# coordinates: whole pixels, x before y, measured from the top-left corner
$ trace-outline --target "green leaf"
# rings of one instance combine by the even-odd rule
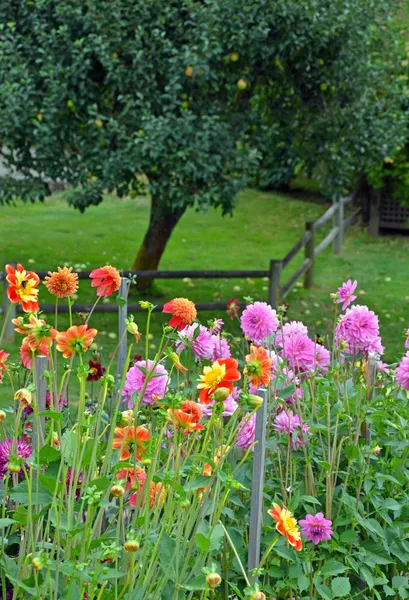
[[[388,499],[385,499],[382,505],[382,508],[385,509],[395,511],[402,509],[402,505],[400,504],[395,500],[391,498],[386,498]]]
[[[324,564],[321,570],[321,574],[326,577],[331,576],[332,576],[344,573],[347,569],[347,568],[344,564],[339,561],[334,560],[330,560]]]
[[[392,579],[392,587],[396,589],[397,588],[407,587],[409,584],[409,580],[407,577],[399,576],[394,576]]]
[[[62,484],[55,479],[42,474],[39,477],[39,481],[40,481],[44,489],[52,495],[54,495],[56,488],[58,489],[58,487],[62,485]]]
[[[332,596],[331,595],[331,590],[325,585],[314,581],[314,585],[319,595],[325,600],[331,600]]]
[[[211,551],[218,550],[221,544],[224,534],[223,528],[220,524],[216,524],[216,525],[213,529],[210,536],[210,549]]]
[[[198,548],[204,552],[209,552],[211,548],[211,542],[209,537],[202,533],[197,533],[195,536],[195,542]]]
[[[27,482],[25,480],[10,490],[10,496],[14,501],[27,505],[29,501],[28,486]],[[38,495],[36,491],[36,485],[32,491],[31,501],[34,505],[35,503],[42,504],[50,504],[52,500],[52,497],[50,493],[42,487],[40,482],[38,493]]]
[[[165,532],[161,538],[159,544],[159,562],[163,571],[171,581],[175,581],[175,576],[174,557],[176,549],[176,541],[168,536]]]
[[[0,529],[3,529],[17,522],[16,520],[9,518],[0,518]]]
[[[118,579],[123,577],[127,575],[129,573],[125,572],[122,572],[116,569],[110,568],[109,568],[107,572],[103,573],[98,576],[101,580],[102,581],[104,581],[112,579]]]
[[[199,489],[208,487],[211,481],[212,481],[212,477],[200,476],[191,481],[186,483],[185,487],[184,485],[186,491],[194,491]]]
[[[308,577],[301,573],[298,577],[298,587],[301,592],[307,590],[309,587],[310,582],[309,581]]]
[[[331,587],[334,599],[336,597],[345,597],[350,593],[351,589],[349,578],[345,577],[339,577],[333,579],[331,583]]]
[[[363,566],[360,570],[360,573],[363,578],[371,591],[374,586],[374,577],[371,571],[367,567]]]
[[[384,592],[387,597],[391,596],[395,596],[395,591],[387,585],[385,585],[384,584],[383,589]]]
[[[375,564],[384,565],[388,564],[392,564],[395,562],[390,559],[390,554],[387,552],[382,544],[373,542],[362,542],[361,546],[365,551],[368,556]]]
[[[357,532],[353,530],[347,530],[342,533],[340,537],[340,541],[344,543],[348,543],[352,542],[356,540],[358,536]]]
[[[62,423],[63,419],[63,417],[62,413],[55,411],[50,410],[46,410],[39,413],[39,416],[43,416],[54,420]]]
[[[300,501],[305,501],[303,502],[321,506],[321,502],[316,498],[312,496],[307,495],[303,495],[302,497],[301,495]]]
[[[353,444],[350,444],[346,446],[346,455],[349,461],[350,460],[358,460],[360,456],[359,447]]]
[[[41,449],[39,453],[39,457],[40,463],[49,465],[50,463],[58,461],[61,457],[61,455],[59,451],[55,448],[49,445],[44,445]]]
[[[189,583],[182,586],[184,589],[193,591],[202,590],[206,589],[206,575],[204,574],[200,574],[200,575],[192,579]]]

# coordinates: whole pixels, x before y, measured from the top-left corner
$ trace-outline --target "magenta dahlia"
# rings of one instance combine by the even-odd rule
[[[197,360],[212,360],[214,345],[212,333],[205,327],[194,322],[192,325],[186,327],[178,333],[181,341],[177,343],[176,350],[180,354],[189,344],[192,350],[194,355]]]
[[[366,306],[355,305],[344,314],[339,321],[336,330],[336,337],[339,342],[343,340],[348,344],[349,352],[354,353],[365,350],[369,344],[374,343],[379,336],[379,325],[377,315]]]
[[[409,391],[409,350],[402,359],[396,369],[396,373],[395,377],[396,379],[396,383],[405,390]]]
[[[260,345],[277,330],[279,323],[276,314],[276,312],[271,306],[264,302],[255,302],[255,303],[248,305],[241,315],[241,327],[245,336],[256,344]]]
[[[357,286],[357,281],[351,282],[353,281],[349,280],[343,283],[341,287],[338,288],[336,303],[342,303],[342,311],[346,310],[346,309],[357,297],[353,295]]]
[[[244,450],[248,450],[255,441],[255,437],[256,415],[254,414],[251,415],[247,414],[240,423],[238,428],[236,445],[240,448]]]
[[[128,371],[123,391],[123,400],[128,402],[128,407],[133,409],[134,405],[132,397],[134,393],[140,393],[144,387],[149,371],[152,369],[153,361],[149,360],[146,366],[146,361],[142,360],[135,363]],[[145,387],[143,396],[140,400],[142,404],[153,404],[156,396],[160,398],[164,396],[167,384],[168,376],[168,372],[161,364],[157,364]]]
[[[13,461],[13,459],[23,459],[28,458],[32,455],[32,450],[31,446],[27,443],[22,441],[17,441],[15,444],[15,448],[13,453],[13,439],[7,438],[0,442],[0,476],[4,476],[7,472],[9,463]],[[22,468],[19,473],[20,477],[25,474]]]
[[[331,530],[332,521],[325,519],[323,513],[318,513],[315,515],[306,515],[305,519],[299,520],[299,524],[302,528],[301,533],[305,536],[308,541],[312,541],[316,545],[325,540],[330,540],[333,533],[332,528]]]

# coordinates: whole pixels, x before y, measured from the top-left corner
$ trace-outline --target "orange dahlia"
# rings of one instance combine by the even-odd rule
[[[97,330],[90,328],[85,324],[78,326],[72,326],[65,332],[58,333],[56,337],[57,345],[57,349],[62,353],[64,358],[68,358],[72,356],[76,353],[83,353],[88,350],[97,334]]]
[[[0,384],[2,381],[2,373],[5,372],[6,368],[5,364],[9,356],[10,355],[3,350],[0,350]]]
[[[50,346],[48,342],[45,338],[35,349],[31,348],[29,344],[25,342],[25,338],[20,348],[20,359],[23,366],[28,369],[31,369],[33,365],[33,360],[35,356],[45,356],[49,359]]]
[[[177,426],[186,434],[196,430],[203,430],[204,428],[200,423],[202,416],[202,411],[197,403],[193,401],[184,401],[180,409],[168,409],[168,417],[170,422]]]
[[[169,313],[173,315],[169,322],[170,327],[176,327],[179,331],[191,324],[196,319],[197,313],[194,303],[188,299],[182,298],[176,298],[164,304],[162,312],[165,313]]]
[[[199,399],[202,404],[209,404],[211,401],[211,397],[214,393],[216,389],[223,387],[232,391],[234,386],[233,386],[232,382],[240,380],[240,373],[238,370],[238,362],[233,357],[215,360],[211,366],[205,366],[198,385],[198,389],[200,389]]]
[[[277,524],[276,527],[277,531],[287,539],[290,545],[294,547],[296,551],[300,551],[302,548],[302,543],[300,531],[297,527],[297,522],[290,511],[284,506],[282,508],[278,505],[274,503],[273,508],[267,511]]]
[[[250,348],[250,354],[247,355],[245,360],[247,364],[243,372],[245,375],[249,375],[253,387],[258,388],[260,385],[267,386],[271,379],[271,373],[272,361],[266,349],[262,347],[257,347],[252,345]]]
[[[116,475],[117,480],[125,480],[126,484],[124,485],[126,490],[137,487],[142,488],[147,476],[145,470],[141,467],[137,465],[131,468],[126,468],[120,469]]]
[[[72,267],[68,267],[64,266],[63,268],[58,267],[57,273],[49,271],[47,276],[45,278],[44,283],[50,293],[55,296],[62,299],[63,298],[71,296],[78,290],[78,274],[72,272]]]
[[[50,345],[52,340],[56,338],[58,332],[53,328],[44,321],[46,320],[37,318],[33,313],[29,315],[25,315],[12,320],[12,324],[16,325],[15,331],[26,335],[23,341],[23,343],[28,345],[33,351],[40,347],[40,346],[44,348],[45,344]]]
[[[93,270],[89,275],[92,280],[91,287],[97,287],[97,296],[103,297],[105,298],[109,296],[119,289],[121,281],[120,273],[113,267],[109,265]]]
[[[6,269],[7,275],[6,279],[9,284],[7,292],[9,300],[13,303],[21,302],[23,310],[26,312],[38,312],[38,286],[40,282],[40,279],[37,274],[31,271],[26,271],[21,264],[17,264],[17,269],[16,269],[10,265],[6,265]]]
[[[156,503],[161,507],[164,503],[165,495],[165,488],[162,482],[155,483],[151,482],[149,490],[149,501],[150,509],[152,509]],[[144,503],[144,493],[141,486],[140,490],[131,495],[129,500],[132,507],[135,507],[138,500],[141,507]]]
[[[120,460],[127,460],[134,454],[139,461],[142,454],[146,453],[145,442],[151,438],[149,432],[145,427],[139,426],[128,426],[123,428],[116,427],[114,431],[116,436],[113,440],[112,448],[120,450]]]

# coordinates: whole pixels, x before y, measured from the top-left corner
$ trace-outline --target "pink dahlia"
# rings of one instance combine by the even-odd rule
[[[390,369],[388,364],[378,360],[376,366],[378,371],[383,375],[384,374],[388,374],[390,373]]]
[[[0,476],[4,476],[7,472],[9,463],[13,461],[13,459],[23,459],[28,458],[32,455],[32,450],[29,444],[25,442],[21,441],[17,441],[15,445],[15,449],[13,453],[13,439],[7,438],[0,442]],[[23,477],[24,473],[22,468],[18,474]],[[25,468],[28,468],[27,464]]]
[[[287,367],[283,367],[282,373],[285,377],[284,382],[285,387],[292,385],[296,386],[295,392],[290,396],[284,399],[286,403],[291,405],[296,403],[297,399],[301,399],[303,396],[303,391],[300,385],[300,381],[293,371]]]
[[[212,336],[213,344],[213,354],[211,360],[213,361],[224,358],[230,358],[231,354],[230,347],[226,339],[222,338],[217,334]]]
[[[380,336],[377,336],[377,337],[363,348],[363,351],[367,353],[372,352],[381,355],[384,353],[385,348],[382,344],[382,340]]]
[[[379,327],[378,318],[376,314],[365,306],[355,305],[344,314],[339,321],[336,330],[336,336],[338,341],[346,340],[350,353],[356,353],[365,349],[370,344],[374,342],[379,335]]]
[[[177,352],[180,353],[185,349],[187,345],[191,347],[195,357],[198,360],[212,360],[214,345],[212,333],[205,327],[196,323],[191,324],[178,333],[181,341],[177,343]]]
[[[257,345],[262,345],[265,339],[273,335],[273,334],[277,329],[279,323],[276,314],[276,312],[271,306],[264,302],[256,302],[246,307],[241,316],[241,327],[245,336],[255,343]]]
[[[215,319],[213,320],[208,322],[209,328],[209,329],[213,334],[217,334],[220,333],[221,330],[224,323],[225,322],[221,319]]]
[[[315,357],[315,345],[313,341],[302,333],[294,333],[293,335],[285,337],[283,345],[282,356],[287,359],[289,364],[293,369],[297,369],[303,371],[313,371],[316,358]]]
[[[409,350],[402,359],[400,363],[396,369],[396,383],[405,390],[409,391]]]
[[[146,361],[142,360],[137,362],[129,369],[127,374],[123,392],[123,400],[128,402],[128,407],[133,409],[134,405],[132,397],[134,393],[140,393],[142,390],[146,381],[147,373],[152,369],[153,361],[149,360],[146,366]],[[159,397],[163,397],[166,389],[168,374],[167,370],[159,363],[155,369],[146,385],[141,403],[144,404],[153,404],[155,401],[155,396]]]
[[[251,445],[255,442],[255,437],[256,415],[252,414],[250,418],[248,413],[240,423],[238,428],[236,445],[241,449],[245,450],[249,449]]]
[[[299,520],[299,524],[302,528],[301,533],[305,536],[308,541],[312,541],[316,545],[325,540],[330,540],[333,533],[332,528],[331,530],[332,521],[325,519],[323,513],[318,513],[315,515],[306,515],[305,519]]]
[[[407,329],[406,333],[405,348],[409,348],[409,329]]]
[[[315,370],[323,371],[323,374],[327,372],[330,362],[331,356],[330,352],[323,346],[319,344],[315,344],[315,353],[314,351],[315,365],[314,364]]]
[[[290,321],[282,326],[279,330],[277,330],[275,341],[278,347],[282,347],[283,345],[284,338],[291,336],[298,333],[308,337],[308,329],[302,322],[296,321]]]
[[[238,404],[234,398],[232,394],[225,399],[223,403],[224,407],[222,415],[225,416],[229,416],[233,415],[237,408]],[[199,404],[200,408],[202,411],[204,416],[208,417],[211,416],[214,404],[214,400],[207,405]]]
[[[273,427],[278,431],[290,436],[291,442],[293,449],[301,448],[305,440],[305,436],[311,436],[308,425],[302,423],[298,415],[293,414],[292,410],[283,410],[275,419]]]
[[[357,297],[353,295],[355,290],[357,286],[357,281],[355,280],[352,284],[352,280],[347,280],[349,281],[343,283],[341,287],[338,288],[336,303],[342,303],[342,311],[346,310],[346,309]]]

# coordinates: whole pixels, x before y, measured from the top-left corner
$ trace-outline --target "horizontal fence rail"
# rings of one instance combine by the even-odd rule
[[[134,277],[141,279],[226,279],[264,278],[269,280],[268,287],[267,300],[273,308],[277,308],[290,292],[299,279],[304,275],[304,287],[308,289],[314,285],[314,273],[315,259],[332,243],[334,251],[338,255],[342,249],[344,231],[354,223],[363,212],[362,206],[356,206],[348,216],[344,217],[345,207],[353,204],[358,196],[358,190],[348,196],[336,202],[331,206],[315,221],[306,222],[305,231],[284,258],[271,260],[268,270],[186,270],[168,271],[140,270],[136,271],[125,270],[122,276],[127,282]],[[7,293],[6,273],[4,269],[0,274],[0,281],[3,281],[3,301],[0,310],[3,315],[10,314],[5,329],[4,341],[13,342],[15,338],[14,326],[11,321],[21,309],[17,304],[10,305]],[[143,310],[138,303],[130,303],[126,299],[126,309],[116,304],[99,304],[94,307],[95,312],[115,313],[138,312]],[[283,271],[290,263],[304,248],[304,259],[301,265],[291,276],[286,283],[281,282]],[[196,302],[197,309],[205,311],[220,310],[226,310],[226,302]],[[316,245],[316,233],[332,219],[332,228],[320,242]],[[71,310],[77,313],[88,313],[93,308],[93,304],[84,304],[78,303],[72,305]],[[44,313],[51,313],[55,311],[55,305],[48,304],[40,306]],[[78,275],[79,279],[88,279],[91,271],[79,271]],[[58,313],[68,313],[69,309],[67,305],[58,304]],[[42,281],[48,275],[48,271],[36,271]],[[164,304],[158,304],[157,309],[162,310]],[[244,307],[246,303],[239,303],[240,308]],[[11,264],[16,265],[14,261],[7,261]]]

